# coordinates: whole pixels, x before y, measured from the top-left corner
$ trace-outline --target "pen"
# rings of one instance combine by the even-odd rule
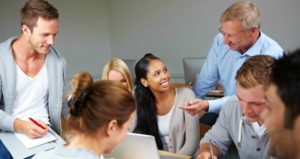
[[[33,118],[29,117],[30,122],[31,121],[36,125],[43,129],[47,129],[35,120]]]
[[[211,140],[209,140],[210,151],[211,159],[213,159],[213,152]]]

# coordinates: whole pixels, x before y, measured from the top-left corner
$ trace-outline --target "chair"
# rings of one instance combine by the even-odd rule
[[[183,64],[184,76],[186,85],[193,85],[196,79],[197,75],[201,70],[203,64],[204,64],[206,57],[187,57],[183,58]]]

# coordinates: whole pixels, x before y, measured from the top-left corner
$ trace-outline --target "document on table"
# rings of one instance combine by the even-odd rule
[[[40,138],[34,139],[29,138],[29,137],[24,134],[15,132],[15,136],[24,144],[26,148],[30,149],[30,148],[38,146],[49,142],[54,141],[57,139],[54,135],[49,132],[44,136]]]

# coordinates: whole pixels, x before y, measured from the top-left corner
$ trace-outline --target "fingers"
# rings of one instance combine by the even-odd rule
[[[197,157],[197,159],[209,159],[214,158],[212,159],[217,159],[217,156],[213,155],[211,158],[211,154],[208,152],[204,152],[200,153]]]
[[[48,131],[44,130],[46,129],[42,129],[38,127],[37,128],[31,129],[29,132],[29,137],[35,139],[36,138],[40,138],[47,134]]]
[[[43,127],[47,129],[44,129],[31,122],[27,123],[29,124],[27,129],[26,134],[27,136],[33,139],[40,138],[47,134],[48,130],[47,126],[46,124],[41,122],[42,126],[45,126]]]
[[[192,115],[198,114],[200,112],[204,110],[205,106],[205,105],[202,104],[204,103],[203,100],[199,99],[192,99],[190,100],[185,101],[183,106],[180,106],[180,108],[184,109],[184,110]]]

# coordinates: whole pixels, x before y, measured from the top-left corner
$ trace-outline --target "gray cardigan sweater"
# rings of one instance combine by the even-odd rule
[[[171,117],[169,128],[169,134],[170,142],[172,146],[169,148],[171,152],[193,156],[196,152],[200,138],[199,134],[200,130],[199,125],[199,117],[198,115],[192,116],[179,107],[183,105],[186,100],[192,99],[196,98],[192,90],[188,88],[176,88],[176,96],[175,101],[173,106],[174,108]]]
[[[16,96],[16,65],[15,61],[13,57],[11,45],[16,38],[14,37],[0,44],[0,129],[6,131],[14,131],[14,118],[10,115],[12,112],[13,102]],[[65,72],[66,62],[62,55],[52,47],[46,57],[46,64],[48,73],[49,83],[48,109],[51,126],[57,133],[61,134],[61,114],[67,118],[68,110],[65,104],[63,104],[63,96],[65,80]]]
[[[186,100],[195,98],[195,96],[192,90],[188,88],[176,88],[176,97],[173,106],[174,108],[171,117],[169,128],[169,136],[170,144],[169,151],[172,152],[185,155],[194,156],[198,147],[199,142],[200,138],[199,134],[200,130],[199,123],[199,117],[198,115],[192,116],[179,107],[183,105]],[[133,131],[137,124],[137,120],[135,117],[135,119],[131,126],[129,131]],[[139,129],[134,131],[139,132]]]
[[[268,145],[268,135],[266,131],[260,138],[252,127],[252,123],[246,120],[242,116],[242,112],[241,107],[239,104],[236,96],[234,96],[228,100],[228,101],[224,106],[221,111],[217,121],[209,131],[205,135],[201,140],[200,145],[204,143],[208,143],[210,139],[212,144],[216,145],[219,152],[220,156],[222,156],[226,154],[231,144],[235,144],[238,151],[239,157],[243,159],[267,159],[271,157],[266,153],[268,153],[267,149]],[[239,141],[239,135],[241,135],[241,139]]]

